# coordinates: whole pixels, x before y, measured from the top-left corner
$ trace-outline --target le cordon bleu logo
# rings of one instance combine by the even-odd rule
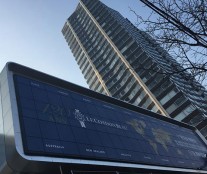
[[[86,120],[84,115],[77,109],[76,108],[74,114],[76,119],[80,122],[81,126],[81,127],[86,128],[85,122]]]
[[[75,109],[74,113],[75,117],[80,123],[81,127],[86,128],[86,124],[84,123],[88,122],[95,123],[95,124],[99,124],[107,126],[112,127],[119,129],[127,130],[127,126],[118,124],[116,123],[112,123],[107,121],[96,119],[98,118],[93,118],[88,116],[84,116],[79,109]]]

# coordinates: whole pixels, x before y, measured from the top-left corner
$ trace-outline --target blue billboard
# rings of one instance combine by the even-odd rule
[[[14,75],[15,88],[24,150],[25,154],[31,155],[59,157],[83,159],[89,159],[105,161],[133,163],[138,164],[146,164],[160,166],[165,166],[195,169],[201,168],[205,170],[207,149],[206,146],[195,131],[181,126],[127,109],[111,103],[106,102],[66,89],[18,75]]]

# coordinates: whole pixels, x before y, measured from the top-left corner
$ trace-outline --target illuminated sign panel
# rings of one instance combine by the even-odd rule
[[[100,160],[141,164],[145,164],[187,168],[205,168],[205,154],[207,154],[207,149],[205,145],[193,130],[176,125],[114,105],[65,89],[54,86],[17,75],[14,75],[14,79],[17,98],[19,111],[19,116],[25,154],[31,155],[50,156],[55,156],[71,158]]]

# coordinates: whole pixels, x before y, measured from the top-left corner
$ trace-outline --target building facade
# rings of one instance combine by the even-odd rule
[[[63,27],[62,32],[86,80],[91,89],[104,94],[123,100],[132,104],[152,111],[192,125],[197,127],[206,138],[207,136],[207,93],[204,87],[195,81],[189,80],[189,74],[181,73],[171,74],[175,68],[182,71],[182,67],[152,38],[146,33],[136,28],[129,20],[125,18],[118,12],[108,7],[99,0],[80,0],[75,12],[69,17]]]

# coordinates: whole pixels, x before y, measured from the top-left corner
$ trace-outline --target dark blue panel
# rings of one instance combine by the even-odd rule
[[[126,149],[124,145],[124,143],[123,145],[119,137],[119,136],[112,134],[109,135],[109,136],[112,142],[114,148],[122,149]]]
[[[49,101],[49,103],[50,103],[54,105],[62,105],[62,103],[60,95],[59,95],[55,93],[51,93],[53,92],[49,93],[48,97]]]
[[[121,160],[120,156],[119,155],[116,150],[116,149],[111,148],[107,147],[105,147],[105,150],[107,155],[109,159]]]
[[[69,117],[69,123],[68,124],[74,127],[77,127],[82,128],[81,124],[80,123],[80,122],[75,119],[70,119]]]
[[[59,123],[66,124],[68,123],[68,114],[63,106],[59,105],[52,104],[50,103],[39,102],[36,105],[37,110],[38,108],[38,115],[39,119],[44,120],[46,120]]]
[[[122,133],[126,131],[123,130],[118,128],[112,127],[108,127],[106,128],[107,132],[109,132],[113,134],[123,136],[124,133]],[[113,124],[118,124],[118,126],[122,125],[118,122]],[[112,121],[112,123],[113,123],[113,122]]]
[[[49,92],[54,93],[58,93],[58,92],[60,89],[54,86],[50,85],[44,84],[44,88]]]
[[[98,115],[101,115],[99,116],[105,119],[111,119],[112,117],[111,111],[109,111],[105,108],[103,108],[97,107],[98,113]]]
[[[147,141],[139,141],[140,146],[143,150],[143,152],[153,154],[159,154],[158,150],[156,144],[157,146],[157,143],[153,141],[149,140],[150,141],[145,140]]]
[[[43,142],[45,151],[53,154],[62,154],[64,150],[64,147],[62,143],[59,142],[61,141],[53,140],[44,139]]]
[[[94,124],[96,130],[100,132],[108,132],[108,130],[107,126],[100,124]],[[102,118],[101,117],[101,119],[102,119]]]
[[[156,143],[158,154],[161,155],[166,156],[164,155],[169,154],[169,150],[168,149],[169,147],[164,144]]]
[[[95,155],[91,146],[89,145],[82,144],[78,144],[78,149],[80,154],[87,157],[89,156],[90,157],[94,157]]]
[[[97,131],[87,130],[86,129],[87,133],[87,134],[90,144],[93,145],[103,146],[103,144],[98,132]]]
[[[141,162],[147,164],[145,163],[152,164],[157,164],[157,160],[156,160],[154,155],[152,154],[142,153],[138,153],[139,155],[139,159]]]
[[[169,157],[178,158],[176,157],[181,158],[185,157],[183,155],[183,153],[181,149],[179,149],[175,148],[170,146],[168,146],[168,153],[167,153]]]
[[[55,122],[55,119],[54,119],[52,114],[41,113],[37,113],[37,115],[38,119],[46,121]]]
[[[99,157],[103,158],[107,158],[107,153],[105,148],[104,147],[96,146],[91,146],[91,148],[93,152],[93,153],[97,158],[101,158]]]
[[[134,160],[135,161],[139,163],[143,163],[144,155],[144,154],[148,155],[146,153],[140,152],[133,152],[133,156],[132,157]],[[150,156],[148,160],[152,159],[150,158]]]
[[[119,136],[119,138],[121,142],[124,146],[126,150],[135,151],[143,151],[143,150],[139,144],[139,141],[135,139],[123,137],[124,136]]]
[[[22,108],[22,113],[23,117],[37,118],[37,115],[35,110],[25,109],[27,108]]]
[[[28,99],[22,98],[21,101],[21,106],[25,108],[33,110],[34,108],[35,110],[35,104],[33,100],[32,99]]]
[[[35,119],[28,118],[24,118],[24,124],[26,135],[31,136],[37,137],[41,137],[40,127],[39,126],[39,122]]]
[[[46,91],[45,90],[34,87],[32,89],[34,98],[38,103],[38,101],[47,102],[48,103],[49,102],[48,99],[48,95]]]
[[[84,102],[80,101],[76,101],[74,102],[75,104],[75,109],[77,109],[81,111],[81,112],[86,114],[87,112],[88,114],[88,110]]]
[[[142,152],[145,150],[142,148],[146,148],[145,147],[141,146],[140,141],[136,139],[129,139],[128,143],[132,144],[131,145],[131,150]]]
[[[68,124],[70,124],[72,126],[78,127],[82,127],[81,124],[81,122],[77,119],[79,118],[79,114],[83,115],[84,116],[86,115],[82,113],[78,113],[80,112],[76,110],[75,112],[75,109],[70,109],[72,110],[68,110]],[[87,124],[86,122],[85,124]]]
[[[24,83],[22,84],[30,85],[31,81],[32,80],[24,77],[19,76],[15,76],[15,80],[17,80],[18,84]]]
[[[79,154],[78,148],[76,143],[70,142],[66,142],[62,141],[62,145],[64,148],[62,150],[64,154],[64,155],[68,156],[66,155],[74,155],[78,156],[82,154]]]
[[[184,159],[176,158],[174,158],[173,162],[175,166],[180,167],[186,168],[186,167],[188,168],[192,165],[190,164],[189,166],[189,161]]]
[[[86,122],[84,123],[88,131],[89,130],[97,131],[96,126],[96,124],[91,122]],[[80,121],[78,124],[81,126]],[[87,115],[86,114],[86,116],[87,116]],[[76,121],[77,121],[77,120],[76,119]],[[100,127],[99,126],[99,128],[100,128]]]
[[[182,158],[190,160],[189,159],[195,160],[196,159],[195,156],[190,153],[188,149],[183,148],[179,148],[179,151],[177,151],[177,158]],[[192,151],[195,152],[195,150]],[[197,155],[197,150],[196,153]],[[202,155],[203,157],[203,152]]]
[[[116,150],[116,151],[119,157],[119,159],[126,161],[134,161],[134,156],[132,151],[123,150],[117,149]]]
[[[108,133],[98,132],[100,133],[98,133],[101,140],[103,144],[102,143],[103,146],[113,148],[113,144],[110,138]]]
[[[50,108],[51,106],[51,111],[54,119],[57,123],[68,124],[68,114],[63,106],[59,105],[60,106],[56,105],[51,105]]]
[[[49,139],[54,139],[59,140],[59,137],[58,132],[56,126],[56,124],[51,122],[41,121],[40,122],[40,126],[42,134],[43,137]]]
[[[94,115],[98,115],[99,114],[97,108],[92,104],[87,103],[86,106],[89,114]]]
[[[70,96],[65,97],[67,96],[61,96],[62,103],[64,107],[68,109],[75,108],[74,101],[72,100]]]
[[[82,97],[81,101],[82,101],[88,104],[95,105],[97,103],[94,103],[93,98],[92,98],[85,96],[81,95]]]
[[[22,97],[29,99],[33,99],[32,91],[30,86],[21,84],[18,84],[18,94]]]
[[[158,163],[156,164],[169,166],[174,165],[174,159],[169,157],[163,156],[161,156],[155,155],[155,161]]]
[[[27,137],[27,147],[28,151],[37,152],[42,152],[43,154],[44,150],[42,139],[33,137]]]
[[[98,112],[98,114],[99,116],[104,118],[106,114],[105,111],[105,109],[101,107],[96,107]]]
[[[49,104],[50,105],[48,102],[44,102],[38,101],[39,102],[35,102],[35,106],[39,113],[44,113],[48,112],[49,108]]]
[[[73,100],[76,100],[83,101],[83,96],[78,94],[79,93],[71,92],[70,93],[71,95]]]
[[[44,86],[46,85],[42,85],[44,84],[37,82],[39,81],[31,81],[30,84],[32,87],[32,88],[36,88],[44,90],[45,89]]]
[[[60,140],[65,141],[70,141],[74,142],[75,140],[71,127],[67,125],[59,124],[57,125],[59,136],[60,136]]]
[[[86,144],[90,144],[90,142],[87,136],[87,134],[85,128],[72,127],[73,134],[76,140],[76,142]]]

